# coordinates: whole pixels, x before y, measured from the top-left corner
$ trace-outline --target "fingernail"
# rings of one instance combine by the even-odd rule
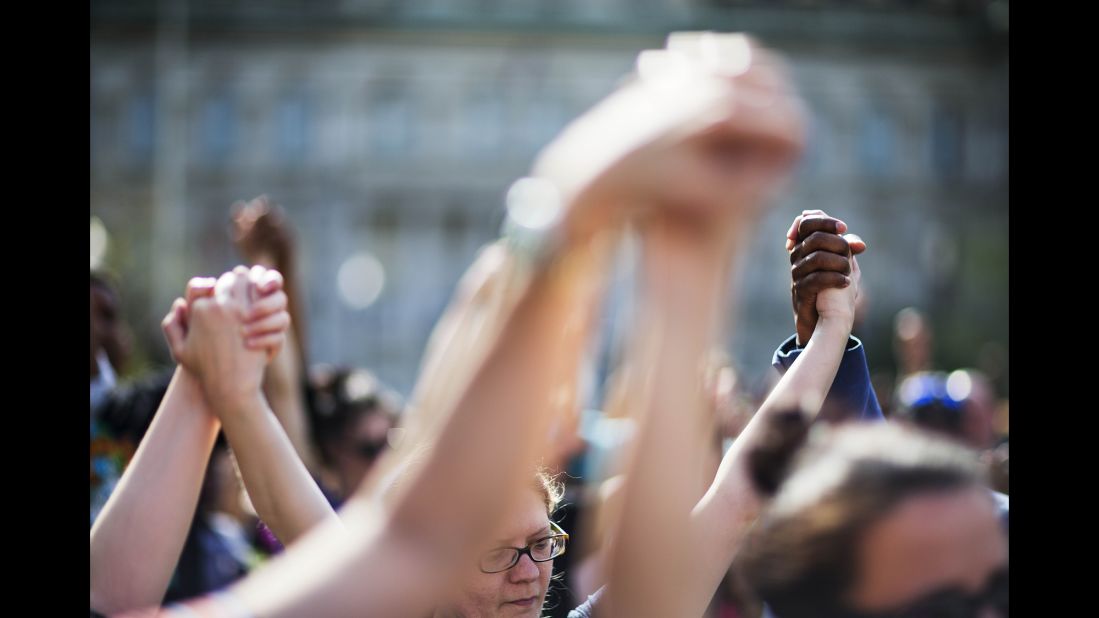
[[[846,231],[848,227],[846,223],[842,221],[838,221],[837,224],[837,229],[838,233],[842,233]]]

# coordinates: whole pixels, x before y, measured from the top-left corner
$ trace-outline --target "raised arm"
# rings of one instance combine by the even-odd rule
[[[286,297],[281,291],[252,302],[251,287],[281,287],[281,274],[256,265],[251,271],[241,266],[218,279],[215,298],[200,299],[191,307],[192,327],[185,337],[177,331],[169,339],[181,363],[198,377],[210,407],[220,419],[235,456],[246,489],[259,516],[284,544],[292,543],[307,530],[336,516],[295,451],[285,432],[268,406],[260,388],[269,354],[246,347],[245,340],[250,339],[265,347],[281,341],[290,318],[285,311]]]
[[[845,223],[819,210],[805,210],[795,220],[788,231],[787,244],[792,266],[792,282],[791,293],[797,334],[784,341],[773,356],[772,364],[781,374],[789,369],[802,351],[817,321],[816,298],[820,291],[841,285],[848,268],[846,258],[866,251],[866,245],[858,235],[844,233],[848,229]],[[856,419],[869,421],[885,419],[872,386],[864,347],[860,341],[851,335],[839,368],[820,412],[820,419],[831,422]]]
[[[606,259],[605,249],[568,240],[554,264],[533,274],[515,300],[513,309],[506,312],[466,384],[457,384],[451,410],[421,431],[429,445],[418,460],[405,462],[404,481],[381,503],[359,492],[342,511],[348,530],[343,536],[328,526],[320,528],[235,589],[240,601],[260,616],[341,615],[352,613],[376,615],[415,615],[428,611],[452,574],[495,524],[496,515],[505,511],[511,496],[527,481],[544,446],[545,435],[554,406],[552,396],[561,378],[576,370],[591,322],[593,277],[598,278]],[[461,370],[461,364],[441,370]],[[446,404],[446,396],[434,399]]]
[[[146,434],[91,531],[90,546],[90,607],[102,613],[112,613],[161,603],[177,562],[196,507],[206,467],[220,424],[210,409],[199,382],[191,372],[179,366]],[[189,283],[185,299],[177,299],[161,325],[170,342],[187,331],[189,303],[213,293],[213,280],[198,278]],[[265,344],[278,346],[277,337],[265,342],[250,342],[262,350]],[[277,291],[277,285],[262,290],[263,295]],[[172,347],[173,356],[178,360],[177,349]]]
[[[797,409],[814,416],[818,413],[835,377],[846,349],[854,317],[854,307],[861,275],[856,259],[845,252],[825,257],[818,256],[811,262],[818,268],[828,267],[828,271],[799,269],[803,259],[795,254],[792,258],[795,282],[803,278],[806,272],[813,272],[826,278],[832,286],[819,289],[814,298],[818,316],[807,345],[764,402],[760,409],[724,456],[714,481],[693,511],[691,527],[695,532],[696,579],[691,596],[691,610],[702,611],[724,575],[750,525],[756,518],[762,505],[761,500],[754,490],[748,475],[747,455],[758,445],[769,418],[777,413]]]
[[[633,362],[641,380],[629,399],[637,417],[639,430],[629,456],[618,525],[614,531],[607,562],[607,587],[599,606],[599,616],[682,616],[679,595],[694,568],[684,540],[691,510],[705,486],[703,464],[712,424],[704,413],[703,368],[710,349],[718,334],[727,278],[725,255],[708,255],[698,249],[698,234],[689,234],[670,221],[645,231],[643,298]]]
[[[706,602],[696,609],[685,607],[697,569],[690,516],[702,486],[703,457],[713,425],[704,414],[703,378],[708,354],[720,334],[730,270],[736,273],[736,260],[756,226],[764,204],[789,171],[801,147],[802,119],[797,101],[786,89],[786,79],[773,58],[744,38],[709,34],[669,40],[669,51],[702,56],[730,87],[730,108],[719,140],[703,142],[691,155],[710,175],[689,179],[692,196],[708,198],[708,208],[670,208],[665,218],[644,231],[644,315],[640,338],[649,340],[640,352],[647,390],[637,393],[636,405],[641,407],[639,430],[628,464],[619,527],[609,549],[607,585],[596,612],[601,616],[688,616],[701,614]],[[714,57],[724,54],[729,65],[726,71]]]
[[[516,245],[532,249],[522,258],[533,266],[491,333],[484,352],[475,357],[469,379],[457,381],[454,398],[441,397],[440,429],[427,431],[430,446],[409,467],[401,484],[382,502],[356,497],[345,509],[346,533],[325,524],[231,590],[235,601],[259,616],[419,615],[430,610],[438,595],[492,528],[517,489],[527,483],[535,462],[543,451],[561,377],[577,371],[586,336],[593,325],[600,280],[608,255],[604,232],[612,232],[640,205],[668,202],[669,179],[679,189],[711,171],[695,164],[682,145],[719,142],[729,110],[728,85],[685,72],[689,89],[678,83],[635,82],[625,86],[564,131],[536,162],[533,200],[512,211],[527,222],[557,220],[552,233],[533,245],[516,238]],[[558,216],[543,208],[555,202],[564,205]],[[688,190],[669,197],[689,198]]]
[[[184,370],[177,369],[146,435],[91,530],[90,549],[90,606],[105,614],[160,603],[180,554],[196,505],[208,459],[220,424],[207,408],[198,382]]]
[[[303,291],[298,273],[298,250],[290,224],[281,208],[268,200],[266,196],[260,196],[246,203],[236,203],[233,208],[234,243],[246,262],[277,270],[284,278],[283,285],[290,322],[288,327],[290,335],[280,351],[267,366],[263,384],[263,392],[270,406],[298,455],[309,471],[317,473],[317,458],[309,434],[304,388],[307,363],[306,317],[304,313]]]

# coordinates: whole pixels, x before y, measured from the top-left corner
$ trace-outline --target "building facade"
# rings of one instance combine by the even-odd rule
[[[306,286],[311,360],[366,365],[406,394],[412,386],[426,339],[466,265],[500,227],[503,192],[561,127],[608,93],[630,69],[638,50],[661,46],[667,32],[681,29],[748,30],[785,54],[812,112],[811,146],[790,191],[768,216],[743,271],[738,328],[727,342],[746,376],[762,376],[774,346],[792,331],[784,232],[792,217],[806,207],[841,216],[870,243],[863,269],[872,314],[865,331],[873,355],[889,355],[888,326],[893,312],[906,305],[923,306],[941,326],[947,356],[961,364],[984,344],[1007,346],[1007,113],[1006,2],[758,2],[665,0],[539,1],[346,0],[341,2],[98,2],[92,5],[91,70],[91,210],[111,233],[110,265],[119,272],[141,335],[153,342],[160,317],[191,274],[220,272],[236,262],[228,237],[228,205],[264,193],[285,207],[297,229]]]

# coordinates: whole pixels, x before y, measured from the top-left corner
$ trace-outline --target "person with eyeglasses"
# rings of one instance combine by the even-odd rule
[[[159,615],[266,616],[418,616],[484,608],[487,615],[539,616],[551,559],[565,538],[549,522],[550,505],[538,491],[523,491],[549,445],[562,404],[562,386],[575,379],[588,337],[598,323],[598,303],[616,242],[627,222],[648,227],[655,242],[645,257],[661,271],[646,295],[696,286],[707,296],[720,295],[725,268],[699,264],[684,230],[705,230],[714,216],[737,233],[712,235],[704,250],[706,260],[743,252],[764,210],[755,206],[783,181],[804,144],[805,126],[799,100],[775,62],[744,37],[694,35],[670,37],[668,48],[640,54],[637,76],[566,128],[540,155],[530,177],[518,181],[508,193],[510,272],[499,294],[487,300],[491,309],[461,321],[420,373],[429,390],[412,396],[415,408],[390,466],[376,469],[336,518],[272,420],[257,385],[263,359],[245,352],[235,340],[243,299],[232,297],[199,303],[189,330],[171,338],[183,364],[194,369],[237,454],[243,478],[259,514],[286,545],[285,552],[222,593],[162,610]],[[693,350],[709,351],[710,316],[670,321],[656,308],[656,328],[640,338],[670,352],[660,356],[659,391],[646,405],[653,408],[675,403],[684,389],[693,390]],[[471,606],[471,577],[506,578],[487,605]],[[634,604],[660,599],[660,588],[639,588]],[[658,493],[668,491],[667,474],[651,481]],[[505,571],[484,573],[501,567],[509,553],[517,562]],[[396,463],[401,464],[399,479],[390,483]],[[292,454],[286,458],[270,457],[275,450]]]
[[[466,568],[459,584],[434,611],[435,618],[480,617],[541,616],[553,574],[555,558],[562,556],[567,548],[569,535],[551,518],[562,496],[561,489],[543,469],[533,476],[531,485],[517,497],[498,534],[477,553],[476,564]]]

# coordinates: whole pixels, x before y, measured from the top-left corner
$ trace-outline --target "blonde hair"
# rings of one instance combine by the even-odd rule
[[[547,511],[547,515],[551,516],[560,504],[564,496],[564,486],[549,469],[544,466],[539,466],[535,471],[533,488],[537,490],[543,499]]]

